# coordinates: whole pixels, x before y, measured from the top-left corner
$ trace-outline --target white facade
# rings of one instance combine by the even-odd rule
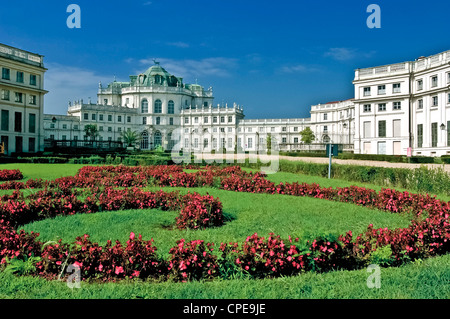
[[[346,150],[353,150],[355,127],[355,111],[353,99],[349,99],[342,101],[331,102],[311,106],[311,117],[312,129],[316,138],[316,143],[329,143],[344,144]]]
[[[450,116],[450,92],[449,88],[450,78],[450,50],[427,58],[422,57],[413,62],[407,62],[371,68],[356,70],[354,79],[355,97],[354,101],[356,125],[355,136],[355,153],[399,155],[407,155],[410,148],[412,155],[440,156],[450,154],[450,143],[448,131]]]
[[[32,153],[43,151],[44,147],[44,129],[42,125],[43,115],[44,95],[48,92],[44,90],[44,74],[47,70],[43,64],[43,56],[2,44],[0,44],[0,69],[2,73],[0,79],[0,137],[4,147],[5,155],[11,155],[11,153]]]

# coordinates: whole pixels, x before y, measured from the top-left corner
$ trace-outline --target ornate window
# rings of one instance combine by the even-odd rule
[[[154,113],[162,113],[162,104],[161,100],[157,99],[154,104]]]
[[[168,114],[174,114],[174,103],[171,99],[168,103]]]
[[[141,103],[141,113],[148,113],[148,103],[147,99],[143,99]]]

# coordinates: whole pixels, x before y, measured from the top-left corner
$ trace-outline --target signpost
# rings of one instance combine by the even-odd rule
[[[331,176],[331,172],[332,156],[338,156],[339,150],[339,145],[337,144],[333,144],[329,143],[326,149],[327,155],[329,158],[329,164],[328,177],[330,180]]]

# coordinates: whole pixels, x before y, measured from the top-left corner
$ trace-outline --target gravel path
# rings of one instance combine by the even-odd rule
[[[444,168],[444,170],[450,173],[450,164],[419,164],[397,163],[392,163],[384,161],[351,160],[335,159],[334,157],[331,162],[336,164],[351,165],[357,165],[379,167],[405,168],[412,169],[417,168],[421,166],[425,166],[429,168]],[[296,161],[310,162],[317,163],[329,163],[329,159],[321,157],[298,157],[284,156],[262,155],[245,154],[245,158],[253,158],[257,157],[263,161],[269,161],[277,158],[285,160]],[[205,159],[216,159],[225,158],[226,155],[218,154],[204,154],[203,157]],[[240,154],[239,157],[241,160],[244,156],[244,154]]]

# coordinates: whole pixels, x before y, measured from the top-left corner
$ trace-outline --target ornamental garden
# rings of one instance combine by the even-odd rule
[[[313,273],[319,274],[339,271],[363,269],[374,263],[383,267],[400,267],[450,252],[450,203],[429,195],[383,188],[378,191],[361,186],[325,187],[316,183],[294,182],[275,182],[263,174],[236,166],[181,166],[171,165],[141,166],[82,166],[75,175],[52,179],[25,179],[20,170],[0,170],[2,194],[0,208],[0,250],[1,270],[19,277],[41,277],[49,281],[65,281],[69,276],[68,265],[79,268],[81,280],[86,283],[129,282],[171,282],[183,284],[194,281],[205,282],[241,279],[285,278]]]

